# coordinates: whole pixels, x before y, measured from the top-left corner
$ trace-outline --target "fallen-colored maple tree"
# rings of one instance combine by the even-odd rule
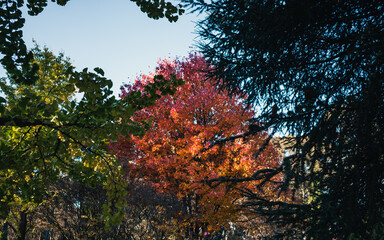
[[[262,153],[255,156],[257,151],[261,147],[268,136],[266,132],[250,135],[245,138],[235,138],[231,141],[221,141],[247,132],[250,124],[249,120],[254,116],[254,112],[249,108],[245,108],[241,96],[231,96],[224,90],[219,91],[214,79],[207,79],[204,72],[210,69],[204,58],[197,54],[191,54],[187,59],[171,61],[166,60],[160,61],[155,73],[138,77],[133,85],[125,85],[122,89],[122,99],[133,90],[143,90],[147,83],[155,81],[153,76],[162,75],[166,78],[174,74],[178,78],[182,78],[185,82],[173,96],[164,96],[157,100],[153,106],[145,108],[134,115],[134,120],[146,122],[150,126],[143,138],[132,136],[121,136],[118,142],[111,144],[112,149],[126,168],[130,177],[146,179],[159,192],[177,195],[184,205],[185,210],[178,220],[179,225],[186,235],[193,236],[225,227],[239,219],[239,211],[236,201],[241,199],[241,195],[235,188],[246,188],[255,189],[257,182],[237,183],[205,184],[205,180],[222,177],[240,178],[249,177],[259,169],[278,166],[281,155],[272,144],[268,144]],[[264,189],[272,190],[271,186]]]

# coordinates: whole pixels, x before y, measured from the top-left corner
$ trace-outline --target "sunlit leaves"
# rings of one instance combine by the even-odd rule
[[[210,69],[202,56],[192,55],[183,61],[161,61],[154,74],[140,76],[134,85],[127,85],[122,90],[122,96],[125,100],[128,93],[133,90],[141,90],[143,95],[161,95],[149,91],[145,88],[157,82],[156,74],[160,74],[167,78],[182,78],[185,82],[173,96],[161,96],[153,106],[145,107],[133,116],[134,121],[150,121],[150,126],[143,138],[130,136],[120,137],[119,141],[110,145],[118,157],[126,167],[127,173],[131,176],[143,178],[150,182],[157,191],[169,194],[175,194],[184,204],[187,214],[178,220],[180,226],[203,226],[208,230],[218,229],[222,226],[227,226],[230,221],[235,222],[238,216],[238,207],[234,204],[241,195],[229,184],[223,184],[214,188],[203,183],[202,181],[222,176],[233,177],[247,177],[259,168],[277,165],[279,155],[272,145],[268,146],[264,154],[254,160],[254,154],[261,145],[266,137],[266,132],[259,135],[215,145],[216,141],[246,132],[249,124],[247,120],[255,114],[249,109],[245,109],[241,98],[237,96],[230,97],[226,91],[220,91],[216,88],[214,79],[207,79],[204,72]],[[240,184],[236,187],[252,187],[252,185]]]
[[[146,95],[142,97],[138,91],[132,91],[127,98],[128,101],[114,98],[111,91],[112,81],[103,76],[103,71],[97,67],[93,73],[85,69],[80,72],[76,72],[68,61],[62,54],[55,56],[47,49],[40,49],[36,47],[32,50],[34,56],[33,64],[39,64],[39,77],[34,85],[14,83],[8,79],[2,79],[0,87],[5,96],[2,102],[3,109],[0,116],[0,191],[5,194],[0,195],[0,208],[2,217],[7,215],[12,202],[20,201],[24,204],[34,203],[39,204],[48,193],[47,187],[61,177],[65,177],[91,185],[103,185],[108,191],[108,204],[113,204],[114,212],[105,211],[106,220],[110,220],[113,225],[121,218],[117,216],[123,208],[125,194],[123,190],[125,184],[119,167],[115,160],[108,152],[105,144],[111,139],[115,139],[120,134],[144,135],[145,130],[143,123],[135,123],[130,117],[136,111],[153,103],[159,96]],[[147,88],[147,92],[153,92],[163,95],[174,92],[173,88],[181,84],[181,80],[173,78],[168,81],[160,76],[158,81]],[[168,86],[171,81],[174,87]]]

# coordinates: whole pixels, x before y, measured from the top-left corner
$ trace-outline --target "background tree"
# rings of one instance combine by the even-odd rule
[[[204,181],[221,176],[244,178],[248,177],[256,170],[267,167],[276,167],[280,156],[271,143],[265,147],[265,152],[255,158],[254,156],[268,134],[264,132],[256,135],[248,134],[244,140],[233,136],[246,132],[251,124],[247,121],[255,114],[251,109],[244,109],[243,99],[237,96],[229,97],[227,91],[219,92],[214,83],[214,79],[206,79],[204,72],[210,69],[203,57],[196,55],[192,55],[184,61],[175,60],[171,62],[164,60],[160,62],[154,74],[161,74],[167,78],[175,74],[176,78],[182,77],[186,83],[172,96],[164,96],[156,101],[155,105],[143,109],[135,114],[133,120],[138,121],[151,121],[150,126],[143,138],[126,136],[111,145],[119,159],[126,167],[128,175],[150,181],[158,192],[176,195],[183,204],[186,214],[182,219],[178,219],[180,228],[184,230],[184,237],[188,236],[197,239],[200,233],[217,231],[224,227],[229,230],[229,222],[236,222],[239,217],[238,207],[235,203],[239,200],[240,195],[230,183],[210,188]],[[152,74],[139,77],[133,86],[127,85],[122,88],[122,99],[132,91],[141,90],[145,92],[143,87],[154,81]],[[237,187],[254,189],[253,183],[239,183]],[[223,138],[233,137],[233,141],[219,143]],[[264,194],[269,195],[269,190],[266,186]]]
[[[86,184],[72,180],[67,177],[63,177],[51,184],[48,188],[50,195],[46,197],[42,203],[32,209],[28,209],[25,231],[25,239],[123,239],[132,240],[155,239],[166,239],[165,229],[170,229],[176,226],[167,226],[166,224],[173,224],[170,220],[171,216],[176,216],[181,209],[180,204],[176,198],[168,195],[157,194],[149,185],[141,181],[131,181],[125,188],[126,194],[125,199],[124,216],[119,224],[107,229],[105,221],[103,221],[103,206],[108,200],[107,191],[101,186],[90,187]],[[20,217],[18,213],[20,209],[20,205],[14,205],[11,216],[8,217],[8,239],[17,239],[18,237]]]
[[[290,188],[299,189],[307,185],[310,199],[306,204],[296,205],[266,201],[257,194],[248,194],[253,210],[268,216],[282,225],[293,229],[284,234],[301,238],[301,233],[309,238],[318,239],[381,239],[384,233],[384,184],[384,120],[384,82],[383,78],[384,16],[382,2],[374,0],[364,1],[328,1],[302,0],[279,1],[275,0],[257,1],[221,1],[188,1],[195,10],[205,12],[206,18],[200,22],[201,48],[215,68],[211,70],[217,77],[217,81],[232,92],[247,94],[249,102],[259,106],[262,110],[258,120],[268,126],[294,135],[293,155],[286,157],[280,169],[286,174],[285,183],[280,186],[282,190]],[[294,231],[295,227],[299,228],[298,232]]]

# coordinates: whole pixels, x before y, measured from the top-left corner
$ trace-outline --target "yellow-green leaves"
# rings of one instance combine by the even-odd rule
[[[107,146],[108,142],[117,138],[120,134],[129,135],[143,136],[147,125],[143,122],[137,123],[130,118],[137,110],[152,104],[162,95],[173,94],[183,81],[172,76],[171,80],[165,80],[163,76],[158,76],[154,82],[146,87],[147,95],[142,95],[140,91],[134,91],[123,100],[114,98],[111,90],[112,82],[104,76],[103,70],[95,67],[94,72],[87,69],[77,73],[68,61],[62,54],[55,56],[47,49],[40,49],[35,46],[33,63],[39,65],[38,78],[33,85],[15,83],[5,80],[1,81],[0,87],[5,95],[2,99],[0,117],[0,192],[5,194],[0,199],[0,217],[6,217],[9,213],[11,204],[18,199],[24,203],[40,203],[47,198],[51,198],[51,194],[48,190],[51,185],[60,179],[66,178],[93,186],[104,186],[107,191],[108,199],[104,213],[104,219],[108,220],[110,224],[116,224],[122,217],[122,211],[124,207],[125,183],[119,165],[109,153]],[[73,97],[78,93],[83,93],[83,97],[79,100]]]

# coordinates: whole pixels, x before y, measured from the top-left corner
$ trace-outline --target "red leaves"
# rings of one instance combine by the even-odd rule
[[[118,156],[123,156],[123,160],[129,158],[135,163],[129,166],[136,171],[136,177],[142,177],[153,183],[154,187],[159,191],[175,194],[180,198],[194,202],[196,206],[190,210],[190,217],[202,223],[220,226],[236,219],[237,212],[233,201],[241,196],[235,191],[229,191],[229,184],[225,184],[213,189],[200,181],[221,176],[232,177],[244,177],[251,176],[257,169],[278,165],[279,154],[272,146],[268,146],[265,153],[255,160],[253,156],[267,136],[263,134],[249,138],[247,142],[239,139],[209,148],[211,144],[217,140],[246,132],[249,124],[248,120],[253,117],[254,113],[251,109],[244,109],[241,98],[237,96],[229,97],[228,92],[224,91],[219,92],[215,84],[215,79],[207,79],[204,72],[210,69],[201,55],[194,54],[184,61],[176,60],[172,62],[165,60],[159,63],[155,74],[143,75],[137,79],[134,85],[126,85],[122,90],[122,97],[126,96],[130,91],[144,88],[145,84],[152,81],[154,75],[162,75],[167,79],[171,74],[175,74],[177,78],[182,78],[185,82],[174,95],[162,96],[153,106],[145,108],[134,115],[135,121],[152,120],[152,125],[143,138],[126,136],[112,146]],[[244,182],[240,187],[252,187]]]

